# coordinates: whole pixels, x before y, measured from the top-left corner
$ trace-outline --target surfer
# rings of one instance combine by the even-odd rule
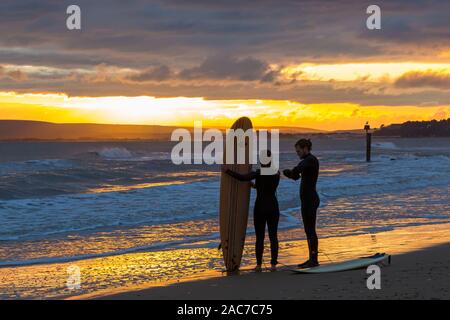
[[[300,139],[295,145],[296,152],[301,160],[299,164],[291,170],[287,169],[283,171],[283,174],[290,179],[297,180],[301,177],[300,191],[301,209],[301,213],[309,249],[309,260],[297,266],[300,268],[307,268],[314,267],[319,265],[318,258],[318,239],[316,231],[316,216],[320,201],[316,188],[319,172],[319,160],[311,153],[312,145],[310,139]]]
[[[257,192],[254,208],[254,214],[253,216],[256,240],[255,249],[257,264],[254,270],[258,272],[262,271],[262,265],[264,246],[265,229],[267,224],[271,250],[271,266],[270,271],[276,271],[279,246],[277,233],[279,218],[279,207],[276,192],[280,178],[280,172],[272,175],[262,175],[260,169],[252,171],[247,174],[240,174],[222,166],[222,171],[227,174],[241,181],[248,181],[255,180],[253,185]],[[271,150],[264,151],[270,159],[271,157]],[[270,161],[268,164],[261,164],[261,167],[271,167]]]

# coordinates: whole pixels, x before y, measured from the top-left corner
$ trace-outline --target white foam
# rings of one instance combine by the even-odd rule
[[[128,149],[119,147],[115,147],[111,148],[105,148],[98,152],[99,156],[106,159],[128,159],[133,158],[133,155]]]
[[[3,209],[0,218],[0,240],[21,239],[26,239],[70,232],[94,230],[99,228],[164,223],[179,221],[214,215],[218,204],[218,182],[208,181],[139,189],[126,192],[108,192],[95,194],[83,194],[63,195],[38,199],[27,199],[0,201],[0,205]],[[20,218],[16,219],[19,211]]]

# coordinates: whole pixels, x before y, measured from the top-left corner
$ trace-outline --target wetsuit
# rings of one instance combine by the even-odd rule
[[[280,178],[280,174],[278,173],[274,175],[261,175],[260,170],[253,171],[247,174],[240,174],[227,169],[226,173],[235,178],[241,181],[250,181],[255,179],[255,185],[257,193],[254,209],[254,223],[256,239],[255,249],[257,264],[261,266],[263,256],[264,246],[265,228],[267,223],[271,249],[271,264],[275,266],[278,262],[277,260],[279,247],[277,233],[279,217],[279,208],[276,193]]]
[[[310,153],[301,159],[303,160],[292,170],[284,170],[283,172],[285,176],[296,181],[301,177],[300,191],[301,207],[301,211],[305,232],[307,237],[310,254],[310,260],[316,262],[317,262],[318,248],[318,239],[316,231],[316,220],[317,210],[320,204],[320,199],[316,190],[316,185],[319,173],[319,161],[315,156]]]

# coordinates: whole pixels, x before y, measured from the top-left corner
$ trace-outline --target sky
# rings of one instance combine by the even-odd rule
[[[381,30],[370,30],[366,28],[367,7],[374,2],[361,0],[305,0],[168,0],[132,1],[1,0],[0,5],[0,119],[17,119],[45,121],[175,125],[193,125],[194,121],[201,121],[208,126],[228,126],[239,116],[249,116],[257,126],[290,126],[329,130],[361,128],[367,120],[373,127],[412,120],[444,119],[450,117],[450,2],[446,0],[376,1],[381,9]],[[81,30],[68,30],[66,26],[66,8],[75,3],[81,8]]]

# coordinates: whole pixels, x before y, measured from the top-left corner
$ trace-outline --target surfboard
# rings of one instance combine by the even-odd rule
[[[391,256],[384,253],[378,253],[374,255],[366,257],[362,257],[358,259],[346,261],[338,263],[326,264],[311,268],[299,269],[291,269],[292,272],[300,274],[315,274],[324,273],[339,272],[358,269],[364,268],[375,264],[379,264],[387,260],[390,264],[390,258]]]
[[[228,272],[233,272],[238,270],[240,266],[245,241],[251,188],[250,182],[241,182],[225,173],[222,173],[220,187],[220,229],[221,245],[225,267]],[[247,155],[244,164],[237,164],[237,142],[236,138],[233,143],[234,149],[235,164],[226,164],[227,168],[236,172],[243,174],[250,172],[251,168],[249,157]],[[243,116],[234,123],[231,129],[242,129],[245,131],[252,128],[252,124],[249,118]],[[246,155],[250,153],[250,144],[247,138],[245,144]],[[226,152],[224,152],[224,163],[226,158]]]

